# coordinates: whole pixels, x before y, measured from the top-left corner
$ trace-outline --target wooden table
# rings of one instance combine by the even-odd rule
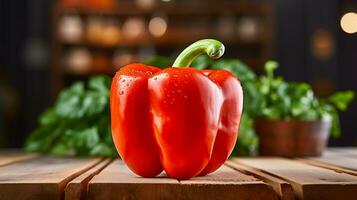
[[[195,177],[189,180],[180,181],[168,178],[163,174],[156,178],[142,178],[135,175],[118,159],[89,158],[85,159],[71,158],[56,158],[31,154],[14,153],[4,152],[0,153],[0,200],[27,199],[88,199],[99,200],[122,199],[267,199],[357,199],[357,148],[331,148],[326,151],[323,157],[315,158],[292,159],[280,158],[234,158],[229,160],[215,173],[202,177]]]

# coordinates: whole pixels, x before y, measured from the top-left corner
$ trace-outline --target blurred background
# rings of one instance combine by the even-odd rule
[[[21,147],[25,139],[36,126],[38,116],[47,107],[53,104],[60,90],[78,80],[87,80],[90,75],[97,74],[113,75],[119,67],[132,62],[139,62],[148,56],[157,55],[176,57],[179,51],[192,42],[202,38],[215,38],[223,41],[226,46],[225,57],[238,58],[249,66],[258,74],[262,74],[264,62],[269,59],[276,59],[280,64],[277,74],[289,81],[302,81],[310,83],[318,96],[325,97],[337,90],[350,89],[357,92],[357,1],[353,0],[222,0],[98,0],[38,0],[24,1],[14,0],[10,1],[0,0],[0,147]],[[329,146],[346,146],[357,145],[356,127],[357,113],[357,102],[353,101],[347,112],[341,114],[342,135],[339,139],[330,138]]]

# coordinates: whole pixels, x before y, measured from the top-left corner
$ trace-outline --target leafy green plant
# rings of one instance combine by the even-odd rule
[[[275,77],[274,72],[278,67],[278,63],[269,60],[265,65],[265,75],[259,77],[255,83],[255,85],[260,94],[256,96],[256,98],[252,99],[254,107],[254,112],[251,113],[254,118],[276,119],[293,120],[333,120],[331,134],[336,137],[340,135],[340,129],[338,115],[338,111],[344,111],[347,109],[348,105],[354,98],[354,92],[350,91],[338,92],[326,99],[321,99],[315,96],[310,85],[306,83],[287,82],[281,77]]]
[[[110,84],[110,78],[106,76],[94,76],[89,81],[87,87],[81,82],[77,82],[69,88],[62,91],[54,106],[45,111],[39,118],[39,127],[31,133],[25,144],[25,150],[31,152],[39,152],[48,153],[54,155],[67,155],[90,156],[113,156],[117,154],[113,144],[111,136],[110,121],[109,96]]]
[[[254,121],[252,117],[246,112],[244,112],[241,119],[239,130],[238,140],[237,141],[236,146],[233,151],[232,154],[234,156],[240,155],[241,156],[249,156],[256,155],[257,153],[258,142],[259,142],[258,138],[256,135],[254,127]]]
[[[168,67],[170,67],[174,61],[174,60],[168,57],[162,56],[150,56],[152,57],[148,57],[144,60],[143,64],[144,63],[147,65],[154,66],[158,67],[162,69]]]

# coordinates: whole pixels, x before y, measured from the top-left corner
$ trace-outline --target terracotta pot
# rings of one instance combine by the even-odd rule
[[[280,120],[255,120],[255,129],[260,140],[259,149],[260,155],[267,156],[301,157],[308,156],[321,156],[322,153],[326,146],[330,131],[331,121],[320,121]]]

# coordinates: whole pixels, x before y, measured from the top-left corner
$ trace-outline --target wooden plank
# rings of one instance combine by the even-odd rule
[[[231,160],[227,160],[226,165],[227,165],[235,169],[243,172],[247,174],[250,174],[262,180],[270,185],[278,195],[280,199],[285,200],[291,200],[295,198],[294,195],[292,187],[288,182],[284,180],[271,175],[267,174],[248,166],[244,165],[245,164],[235,162]]]
[[[29,153],[31,154],[26,154],[18,150],[1,150],[0,153],[0,166],[2,166],[17,162],[23,161],[31,159],[33,159],[39,156],[39,154]]]
[[[353,170],[343,167],[341,167],[341,164],[344,165],[343,163],[337,162],[334,164],[332,160],[328,160],[324,159],[323,160],[321,159],[311,158],[309,159],[297,159],[300,161],[308,164],[325,168],[333,170],[337,172],[341,172],[350,174],[356,176],[357,176],[357,171]],[[347,164],[352,164],[352,165],[354,164],[350,162]],[[355,159],[353,162],[357,162]]]
[[[67,184],[66,188],[65,189],[65,200],[76,200],[85,199],[87,194],[88,184],[90,180],[108,165],[113,160],[111,159],[106,159],[101,162],[81,175],[75,178]]]
[[[122,162],[117,160],[104,169],[89,182],[89,188],[88,195],[89,199],[107,200],[114,199],[208,199],[268,199],[277,199],[277,196],[270,186],[255,178],[226,167],[221,168],[217,172],[207,176],[201,177],[195,177],[189,180],[181,181],[168,178],[163,174],[157,178],[141,178],[132,173]],[[257,195],[252,196],[253,192]]]
[[[0,168],[0,200],[15,199],[19,200],[26,199],[59,199],[63,198],[63,194],[66,184],[74,178],[90,168],[99,162],[99,158],[84,159],[72,158],[58,158],[42,157],[37,159],[20,162],[4,166]]]
[[[337,148],[340,150],[336,150],[333,148],[334,149],[329,149],[320,157],[311,157],[303,159],[299,159],[300,161],[317,166],[318,166],[334,170],[336,171],[348,173],[357,176],[357,153],[355,158],[353,154],[348,155],[343,151],[345,150],[349,151],[352,153],[355,151],[352,149],[347,149]]]
[[[188,180],[180,181],[182,189],[179,195],[180,199],[245,199],[262,199],[266,200],[273,199],[278,199],[277,195],[271,187],[262,181],[252,176],[248,175],[242,173],[226,166],[223,166],[215,172],[211,174],[204,176],[198,177],[194,177]]]
[[[244,158],[240,159],[234,159],[235,162],[242,163],[262,172],[281,178],[289,182],[292,186],[295,194],[298,199],[339,199],[343,197],[343,199],[356,199],[357,183],[357,177],[344,173],[339,173],[335,171],[310,165],[296,161],[280,158]]]
[[[104,169],[89,182],[88,191],[88,199],[99,200],[124,199],[166,199],[173,198],[173,191],[178,188],[179,184],[177,180],[167,178],[162,176],[157,178],[142,178],[132,173],[123,162],[119,160],[116,160]]]
[[[328,148],[326,152],[329,154],[334,153],[334,154],[343,156],[348,157],[352,157],[357,158],[357,147],[331,147],[333,148]]]

